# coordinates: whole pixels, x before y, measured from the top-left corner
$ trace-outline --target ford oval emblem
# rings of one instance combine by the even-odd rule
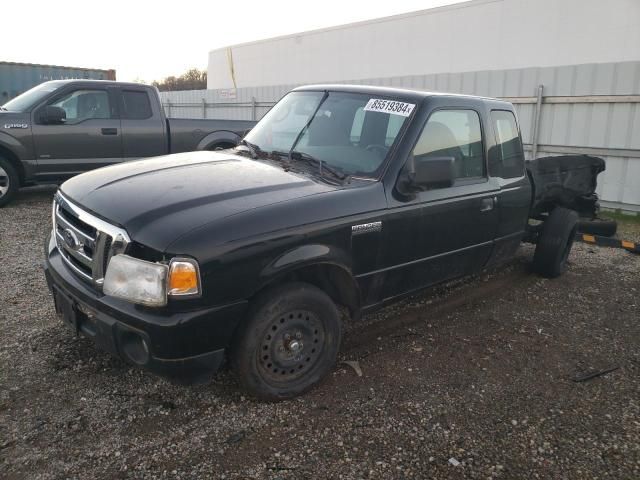
[[[69,249],[76,251],[83,247],[76,234],[72,230],[67,228],[63,233],[63,238],[66,245]]]

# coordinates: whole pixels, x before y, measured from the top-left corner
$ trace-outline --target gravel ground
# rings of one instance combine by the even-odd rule
[[[610,217],[618,221],[618,225],[616,237],[625,240],[636,242],[640,242],[640,215],[632,216],[628,216],[628,219],[624,219],[624,217],[620,215],[615,216],[617,217]],[[603,216],[607,216],[606,212]]]
[[[370,316],[347,328],[341,361],[359,361],[362,377],[349,364],[340,363],[326,382],[302,398],[277,404],[258,403],[239,392],[233,376],[224,370],[209,385],[178,387],[97,351],[87,339],[75,339],[55,315],[41,269],[44,238],[49,229],[51,188],[21,192],[19,199],[0,214],[0,477],[38,479],[65,478],[346,478],[640,478],[640,257],[623,251],[576,244],[570,258],[570,271],[560,279],[546,280],[527,272],[533,249],[525,245],[511,263],[471,279],[451,283]],[[616,367],[616,371],[582,382],[574,382],[578,376]]]

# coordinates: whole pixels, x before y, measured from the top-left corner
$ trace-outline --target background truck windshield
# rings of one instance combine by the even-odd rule
[[[350,175],[376,177],[391,147],[415,106],[404,102],[379,98],[369,95],[340,92],[323,92],[305,91],[290,93],[274,106],[247,136],[246,140],[266,152],[288,152],[292,150],[310,155]]]
[[[61,86],[64,82],[50,81],[41,84],[25,92],[3,105],[3,109],[14,112],[24,112],[28,110],[46,96]]]

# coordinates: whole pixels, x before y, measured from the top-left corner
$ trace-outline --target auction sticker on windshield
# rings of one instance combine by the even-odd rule
[[[364,111],[369,111],[393,114],[408,117],[414,109],[415,104],[382,99],[370,99],[364,109]]]

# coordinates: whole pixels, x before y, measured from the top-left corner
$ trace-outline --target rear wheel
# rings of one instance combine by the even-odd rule
[[[336,305],[324,292],[314,286],[304,283],[289,283],[269,290],[257,297],[251,307],[249,315],[231,352],[231,364],[243,388],[256,397],[266,400],[280,400],[295,397],[310,389],[323,379],[335,363],[341,340],[341,321]]]
[[[554,278],[559,276],[567,270],[567,260],[572,247],[577,229],[578,216],[576,212],[562,207],[556,207],[549,215],[542,228],[534,255],[533,266],[536,272],[548,278]]]
[[[19,177],[13,165],[9,161],[2,157],[0,157],[0,207],[1,207],[7,204],[13,199],[17,192],[19,185]]]
[[[213,151],[217,151],[229,149],[235,147],[235,144],[227,142],[224,142],[220,143],[214,144],[208,147],[207,150]]]

